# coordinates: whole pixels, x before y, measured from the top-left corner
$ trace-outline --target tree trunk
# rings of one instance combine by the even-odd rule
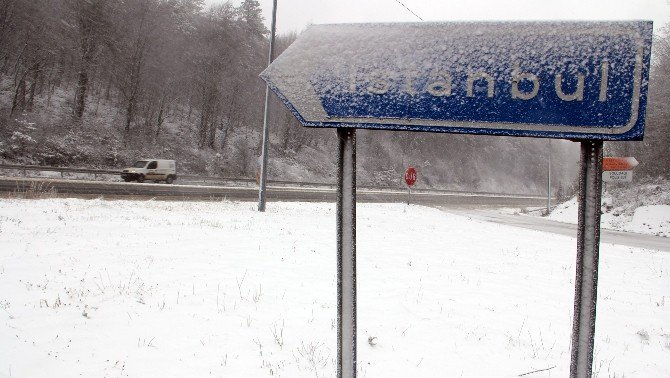
[[[193,108],[192,104],[192,100],[193,101],[191,96],[189,96],[188,105],[187,122],[190,122]]]
[[[78,74],[78,80],[76,92],[75,117],[82,118],[85,110],[86,98],[88,83],[89,80],[87,71],[82,67]]]
[[[10,117],[13,115],[16,109],[23,109],[25,106],[25,100],[26,88],[25,75],[23,75],[20,80],[16,88],[15,93],[12,104],[12,107],[10,111]]]
[[[213,110],[212,113],[208,127],[208,134],[207,145],[210,149],[214,149],[215,145],[215,140],[218,121],[219,116],[215,114],[219,111],[217,110]]]
[[[230,128],[228,125],[224,125],[223,118],[220,122],[219,130],[220,128],[221,132],[221,136],[220,140],[221,140],[220,146],[220,150],[224,152],[228,139],[228,133]]]
[[[133,94],[129,99],[127,103],[126,112],[126,117],[125,126],[124,130],[127,135],[130,131],[131,124],[133,120],[134,115],[135,101],[135,97]]]
[[[165,105],[165,96],[162,96],[160,103],[160,106],[157,118],[157,123],[156,127],[155,136],[158,137],[160,133],[163,122],[163,116]]]
[[[27,103],[27,110],[31,112],[33,107],[36,88],[38,80],[39,72],[39,68],[40,66],[38,62],[33,68],[32,81],[29,90],[29,95]]]
[[[11,54],[7,53],[3,56],[2,60],[3,60],[2,66],[0,66],[0,73],[7,75],[9,71],[9,65],[10,55]]]
[[[105,91],[105,97],[106,101],[109,101],[110,99],[110,92],[112,84],[113,79],[113,75],[111,73],[108,78],[108,79]]]
[[[203,109],[199,125],[198,136],[198,147],[202,148],[205,144],[206,140],[206,132],[208,121],[208,111],[207,109]]]

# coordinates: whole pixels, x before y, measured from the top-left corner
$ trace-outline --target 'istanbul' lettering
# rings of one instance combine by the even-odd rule
[[[512,76],[512,80],[511,93],[513,99],[529,100],[535,97],[539,91],[540,87],[540,82],[538,77],[531,73],[521,72],[518,61],[515,65]],[[529,92],[524,92],[519,90],[519,83],[525,80],[529,81],[533,84],[533,89]]]
[[[520,67],[520,63],[516,62],[512,70],[510,94],[511,98],[524,101],[533,100],[538,94],[542,83],[538,76],[530,72],[523,71]],[[571,93],[566,93],[563,83],[564,74],[558,73],[554,75],[554,90],[558,98],[564,101],[583,101],[585,89],[585,75],[578,73],[571,78],[577,82]],[[453,82],[451,73],[444,71],[438,71],[429,79],[423,90],[432,96],[439,97],[448,97],[453,95]],[[466,97],[476,97],[475,83],[485,83],[486,89],[486,97],[490,99],[494,98],[496,82],[493,76],[482,71],[467,74],[465,89]],[[370,75],[365,86],[367,92],[378,95],[383,95],[389,92],[395,84],[391,74],[378,71]],[[598,101],[603,102],[607,101],[607,96],[609,73],[609,61],[601,61],[600,74],[600,81]],[[416,87],[417,71],[407,71],[403,78],[400,91],[412,96],[420,93]],[[358,72],[352,72],[349,90],[353,93],[358,90]]]

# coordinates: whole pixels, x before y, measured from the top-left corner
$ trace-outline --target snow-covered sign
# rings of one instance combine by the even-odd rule
[[[623,171],[604,171],[602,177],[603,181],[608,182],[632,182],[633,170],[625,170]]]
[[[346,127],[561,138],[585,140],[639,140],[643,137],[652,33],[652,21],[629,22],[484,22],[316,25],[309,28],[260,75],[304,125],[315,127]]]
[[[635,157],[603,157],[603,171],[627,171],[632,170],[639,164]]]

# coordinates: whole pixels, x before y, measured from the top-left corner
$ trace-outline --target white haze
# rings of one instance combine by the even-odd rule
[[[501,20],[653,20],[655,31],[670,21],[670,0],[575,0],[553,1],[519,0],[456,0],[452,1],[434,0],[400,0],[419,17],[414,15],[395,0],[278,0],[277,15],[277,29],[279,33],[300,32],[309,24],[365,22],[416,22],[421,17],[424,21]],[[266,22],[269,28],[272,12],[272,0],[259,0]],[[205,0],[208,5],[222,3],[224,0]],[[242,0],[234,0],[233,4],[238,5]]]

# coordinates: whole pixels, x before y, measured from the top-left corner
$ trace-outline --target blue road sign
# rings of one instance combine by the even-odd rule
[[[309,28],[260,75],[306,127],[343,127],[559,138],[582,140],[641,140],[643,136],[649,72],[652,32],[652,21],[629,22],[493,22],[317,25]]]

